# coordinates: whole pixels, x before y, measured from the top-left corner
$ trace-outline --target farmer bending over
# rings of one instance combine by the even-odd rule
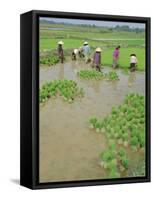
[[[117,67],[119,58],[120,51],[118,50],[120,50],[120,46],[116,47],[113,53],[113,62],[112,67],[115,68]]]
[[[78,52],[79,57],[82,58],[84,57],[83,51],[83,47],[79,47]]]
[[[57,50],[59,58],[61,62],[62,64],[64,60],[64,56],[63,47],[62,45],[65,44],[61,41],[58,42]]]
[[[79,53],[78,49],[74,49],[72,53],[72,60],[76,60],[77,59],[78,51]]]
[[[85,62],[88,63],[90,60],[90,48],[88,44],[88,42],[84,42],[82,49],[83,47],[83,53],[85,58]]]
[[[138,60],[137,62],[137,59],[136,54],[131,54],[130,57],[130,71],[132,72],[136,70]]]
[[[101,48],[97,47],[99,48],[96,48],[93,58],[93,67],[95,67],[97,71],[101,71],[101,67],[100,69],[101,65]]]

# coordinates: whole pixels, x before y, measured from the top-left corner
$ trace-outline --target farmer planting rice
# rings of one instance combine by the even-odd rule
[[[138,61],[136,55],[137,54],[131,54],[130,57],[130,70],[131,72],[135,71],[137,67],[137,63]]]
[[[78,49],[74,49],[72,53],[72,60],[76,60],[77,58],[77,54],[78,56],[79,50]]]
[[[88,63],[90,59],[90,48],[88,44],[88,42],[84,42],[82,49],[83,47],[83,53],[85,58],[85,62]]]
[[[82,58],[84,57],[83,51],[83,47],[79,47],[78,52],[79,57]]]
[[[100,66],[101,68],[101,48],[97,47],[99,48],[96,48],[93,58],[93,67],[96,68],[97,71],[101,71]]]
[[[116,47],[113,53],[113,62],[112,67],[115,68],[117,67],[119,58],[120,51],[118,50],[120,50],[120,46]]]
[[[64,57],[63,46],[61,45],[65,44],[61,41],[59,41],[58,44],[57,50],[59,58],[61,63],[63,63],[64,59]]]

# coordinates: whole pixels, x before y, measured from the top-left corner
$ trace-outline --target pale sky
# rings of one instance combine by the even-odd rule
[[[128,25],[131,28],[144,28],[145,30],[145,25],[144,23],[140,23],[124,22],[120,22],[106,21],[90,20],[86,20],[74,19],[58,18],[50,18],[42,17],[39,19],[43,20],[42,19],[50,21],[54,21],[56,23],[64,23],[79,24],[86,24],[91,25],[95,24],[96,26],[100,26],[115,27],[116,25],[120,25],[120,26],[124,25]]]

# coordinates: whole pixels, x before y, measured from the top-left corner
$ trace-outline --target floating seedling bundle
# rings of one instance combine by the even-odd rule
[[[114,175],[118,176],[117,169],[117,165],[119,170],[121,171],[127,169],[129,164],[129,160],[127,158],[126,154],[125,149],[130,148],[137,153],[141,149],[143,150],[145,147],[145,100],[144,96],[135,93],[131,93],[126,96],[123,104],[117,107],[113,107],[111,113],[103,119],[99,119],[95,117],[90,118],[89,123],[89,128],[93,129],[97,132],[101,132],[105,134],[107,138],[108,144],[112,140],[115,146],[115,147],[114,151],[116,151],[116,153],[114,152],[114,157],[110,161],[115,158],[118,164],[116,164],[116,170],[111,174],[116,174]],[[102,153],[101,158],[103,162],[103,167],[109,169],[111,173],[111,171],[110,167],[106,167],[108,163],[106,163],[107,161],[105,158],[106,154],[108,155],[111,153],[113,156],[113,148],[111,152],[110,146],[109,149],[108,149]],[[118,150],[121,152],[117,153],[119,146],[123,147],[123,150]],[[120,160],[118,156],[123,156]]]
[[[80,70],[78,73],[78,74],[81,78],[88,79],[94,79],[99,80],[104,78],[104,74],[101,72],[94,70]]]
[[[81,78],[88,79],[103,80],[119,80],[118,74],[114,71],[111,71],[107,73],[100,72],[95,70],[81,70],[77,73]]]
[[[50,56],[48,57],[41,57],[40,60],[40,64],[43,65],[49,65],[49,66],[57,64],[59,62],[59,58],[56,56]]]
[[[40,103],[44,102],[48,99],[51,98],[55,98],[59,96],[60,96],[66,101],[70,103],[72,103],[75,99],[77,97],[82,97],[84,96],[84,92],[83,88],[80,88],[78,87],[76,82],[72,80],[53,80],[53,81],[45,83],[40,90],[39,95],[40,93]]]
[[[110,142],[109,146],[106,150],[102,152],[100,158],[101,156],[101,163],[100,163],[103,168],[109,171],[109,175],[108,173],[109,178],[116,178],[120,177],[120,173],[123,172],[128,169],[129,165],[129,161],[126,154],[126,150],[123,148],[118,149],[116,145],[113,140],[113,142]]]
[[[106,72],[105,76],[107,80],[119,80],[118,74],[114,71],[111,71],[107,73]]]

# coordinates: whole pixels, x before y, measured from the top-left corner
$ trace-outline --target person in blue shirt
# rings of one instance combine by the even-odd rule
[[[88,42],[84,42],[82,49],[83,49],[83,53],[85,58],[85,61],[87,64],[90,57],[90,48],[88,44]]]

